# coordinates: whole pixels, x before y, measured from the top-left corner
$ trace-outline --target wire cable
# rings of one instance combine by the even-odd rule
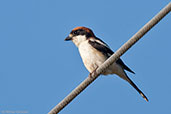
[[[100,66],[96,69],[96,72],[91,75],[91,79],[90,77],[88,77],[78,86],[67,96],[58,104],[47,114],[57,114],[59,112],[67,105],[78,95],[90,84],[106,69],[121,56],[130,48],[143,36],[154,26],[164,17],[171,11],[171,2],[169,2],[167,6],[166,6],[154,17],[146,24],[133,36],[120,48],[109,58]]]

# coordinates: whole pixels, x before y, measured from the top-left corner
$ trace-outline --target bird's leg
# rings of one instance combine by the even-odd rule
[[[97,75],[96,71],[98,67],[96,67],[93,72],[92,71],[89,75],[89,78],[94,78],[91,76]]]

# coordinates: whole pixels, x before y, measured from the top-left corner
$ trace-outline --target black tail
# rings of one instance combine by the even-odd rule
[[[127,75],[127,80],[138,92],[147,102],[148,100],[148,99],[145,95],[134,83]]]

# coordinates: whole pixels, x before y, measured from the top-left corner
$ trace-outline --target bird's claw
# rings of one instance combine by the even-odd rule
[[[89,78],[94,78],[92,77],[97,75],[97,72],[96,71],[97,67],[94,71],[89,74]]]

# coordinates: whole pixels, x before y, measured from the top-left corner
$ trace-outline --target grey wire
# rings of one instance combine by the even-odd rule
[[[166,15],[171,11],[171,2],[166,6],[154,17],[146,24],[133,36],[120,48],[108,59],[100,66],[97,68],[96,73],[92,74],[90,79],[88,76],[79,86],[78,86],[67,96],[57,105],[47,114],[57,114],[59,112],[67,105],[78,95],[90,84],[106,69],[121,56],[131,47],[143,36],[155,25]]]

